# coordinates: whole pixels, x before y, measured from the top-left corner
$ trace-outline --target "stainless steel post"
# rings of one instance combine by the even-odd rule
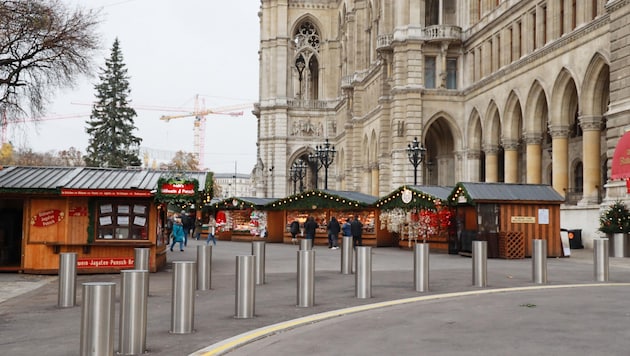
[[[58,307],[62,308],[69,307],[74,307],[76,304],[76,290],[77,268],[77,253],[60,253],[59,260],[58,294]]]
[[[173,268],[172,291],[171,316],[171,327],[170,332],[176,334],[185,334],[194,332],[194,301],[196,286],[196,262],[192,261],[173,261]]]
[[[430,245],[427,243],[416,243],[414,246],[414,285],[415,291],[420,292],[425,292],[429,290],[429,257]]]
[[[315,255],[315,250],[297,250],[297,307],[312,307],[314,304],[314,277]]]
[[[308,239],[302,238],[304,239],[300,239],[300,244],[299,249],[302,250],[307,250],[312,249],[313,245],[313,241],[312,239]]]
[[[197,290],[207,290],[211,289],[211,277],[212,255],[212,245],[203,244],[197,246]]]
[[[244,255],[242,256],[236,256],[236,277],[235,310],[235,318],[253,318],[255,310],[255,283],[254,272],[255,256],[251,255]]]
[[[150,248],[134,248],[135,255],[134,262],[134,269],[137,270],[145,270],[150,271],[149,266]]]
[[[594,238],[593,240],[594,246],[593,250],[594,270],[594,276],[596,281],[601,282],[607,282],[609,279],[609,238]]]
[[[487,287],[487,241],[472,241],[472,258],[473,264],[472,268],[473,272],[473,286],[482,287]]]
[[[363,299],[371,298],[371,294],[372,280],[371,276],[372,270],[371,251],[371,247],[367,246],[357,246],[357,263],[355,279],[355,292],[356,298]]]
[[[342,239],[341,263],[341,274],[352,274],[353,248],[353,240],[351,236],[343,236]]]
[[[543,239],[533,239],[532,270],[532,274],[533,282],[539,284],[547,284],[547,241]]]
[[[141,355],[147,350],[146,345],[147,317],[147,304],[149,288],[149,270],[121,270],[120,312],[119,329],[119,343],[118,354],[125,355]]]
[[[115,283],[111,282],[91,282],[89,283],[83,283],[82,300],[80,352],[80,356],[105,355],[114,355],[114,333],[115,311]]]
[[[255,284],[260,285],[265,284],[265,241],[252,241],[252,253],[255,257]]]

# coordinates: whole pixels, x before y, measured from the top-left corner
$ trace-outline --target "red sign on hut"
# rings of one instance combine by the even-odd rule
[[[56,209],[49,209],[51,210],[42,211],[31,217],[31,225],[35,227],[45,227],[53,225],[63,220],[64,216],[64,212],[60,210]]]
[[[161,188],[161,193],[167,195],[195,195],[195,188],[193,183],[164,183]]]

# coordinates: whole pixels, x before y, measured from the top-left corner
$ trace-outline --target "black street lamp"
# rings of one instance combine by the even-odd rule
[[[300,183],[299,188],[300,192],[304,191],[303,179],[306,175],[306,171],[307,167],[306,163],[302,160],[298,158],[292,165],[290,169],[290,177],[294,184],[293,189],[295,194],[297,193],[296,186],[298,179]]]
[[[318,152],[309,154],[308,158],[309,162],[313,163],[315,166],[315,175],[314,173],[315,179],[315,189],[319,188],[318,187],[318,178],[319,170],[320,170],[322,166],[319,157],[319,153]]]
[[[414,185],[417,185],[417,168],[419,164],[423,161],[426,155],[426,148],[420,145],[420,143],[417,139],[417,137],[414,137],[414,140],[410,143],[406,149],[409,161],[413,165],[414,169]]]
[[[334,146],[330,144],[328,139],[325,139],[325,144],[316,146],[315,152],[317,157],[325,169],[325,188],[323,189],[328,189],[327,183],[328,177],[328,170],[329,166],[333,163],[335,157],[336,151]]]

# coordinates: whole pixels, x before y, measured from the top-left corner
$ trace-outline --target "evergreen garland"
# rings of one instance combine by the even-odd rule
[[[325,209],[335,209],[344,210],[355,209],[359,207],[368,207],[369,204],[353,200],[333,194],[317,191],[309,191],[301,193],[295,194],[286,198],[276,201],[267,205],[266,208],[273,210],[302,210]]]
[[[186,205],[190,203],[194,203],[199,201],[199,183],[197,179],[188,179],[181,177],[171,177],[167,178],[163,177],[160,177],[157,182],[157,190],[154,198],[156,202],[163,202],[170,203],[175,205],[182,206]],[[188,184],[192,183],[194,187],[194,195],[172,194],[163,194],[161,191],[162,186],[165,184]]]

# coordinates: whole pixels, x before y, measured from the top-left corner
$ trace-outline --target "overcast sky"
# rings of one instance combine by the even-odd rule
[[[159,119],[162,115],[172,115],[170,108],[194,109],[196,94],[207,109],[239,108],[227,111],[243,111],[243,116],[207,115],[205,138],[205,167],[218,173],[250,173],[256,161],[257,122],[251,111],[258,98],[259,0],[82,0],[62,0],[72,7],[80,6],[100,10],[102,23],[99,28],[102,39],[102,50],[94,56],[98,67],[103,67],[105,58],[109,58],[114,40],[117,36],[130,79],[132,106],[136,106],[136,135],[143,139],[141,147],[151,149],[153,159],[168,160],[175,151],[193,152],[193,117],[180,118],[166,122]],[[36,124],[24,124],[20,127],[8,127],[8,137],[16,147],[31,147],[35,152],[57,151],[74,147],[85,153],[88,142],[85,126],[95,97],[96,71],[93,78],[83,78],[75,88],[57,92],[44,120]]]

